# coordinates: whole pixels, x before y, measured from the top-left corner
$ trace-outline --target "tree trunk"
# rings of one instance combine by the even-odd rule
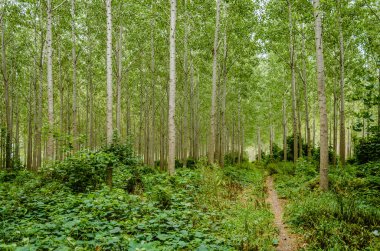
[[[183,130],[183,152],[182,156],[183,166],[185,167],[187,166],[188,148],[189,137],[188,134],[188,107],[189,85],[189,80],[188,82],[189,77],[188,56],[188,40],[189,26],[189,22],[187,8],[187,0],[184,0],[185,21],[184,42],[184,60],[183,64],[184,76],[184,103]]]
[[[90,36],[90,32],[88,35],[89,44],[88,71],[89,99],[89,126],[88,124],[89,130],[89,136],[88,134],[89,142],[89,147],[90,149],[94,149],[95,145],[94,134],[94,88],[92,74],[93,74],[92,67],[92,48]]]
[[[189,80],[190,88],[190,129],[191,127],[190,134],[190,155],[194,160],[195,158],[195,151],[194,153],[195,145],[195,94],[194,75],[194,71],[193,64],[194,63],[190,62],[190,82]]]
[[[54,123],[54,104],[53,81],[53,77],[52,46],[52,11],[51,0],[47,0],[47,81],[48,103],[48,114],[49,128],[47,146],[47,159],[53,160],[54,156],[54,143],[53,139]]]
[[[315,114],[314,112],[313,119],[313,142],[312,144],[314,149],[316,141],[316,139],[315,141],[316,137],[316,123],[315,118]]]
[[[297,114],[296,93],[296,85],[295,66],[294,58],[295,58],[294,42],[292,14],[291,3],[292,2],[288,1],[289,17],[290,42],[290,64],[292,80],[291,79],[292,95],[292,109],[293,131],[293,137],[294,141],[293,148],[293,161],[296,162],[298,158],[298,140],[297,119]]]
[[[227,33],[227,29],[226,27],[224,34],[224,52],[223,59],[224,57],[223,70],[223,81],[221,93],[222,97],[221,104],[221,139],[220,146],[221,144],[220,151],[220,158],[219,162],[221,167],[224,167],[224,159],[226,144],[226,123],[225,119],[226,107],[226,100],[227,70],[227,58],[228,54]]]
[[[199,139],[200,139],[199,135],[200,131],[200,127],[199,123],[200,117],[199,113],[200,107],[199,108],[200,103],[199,100],[200,100],[199,96],[200,91],[199,84],[200,84],[199,77],[199,71],[197,77],[196,90],[195,99],[194,110],[195,108],[194,117],[194,122],[195,120],[194,127],[194,156],[195,160],[198,160],[200,156],[200,152],[199,147],[200,149],[200,143]]]
[[[106,54],[107,68],[107,119],[107,143],[108,145],[112,144],[113,138],[113,108],[112,110],[113,102],[112,78],[112,19],[111,4],[111,0],[106,0],[107,23],[107,50]]]
[[[214,162],[215,146],[215,142],[216,112],[216,108],[217,80],[217,58],[218,40],[219,28],[220,4],[220,0],[216,0],[216,14],[215,33],[214,37],[213,58],[213,66],[212,89],[211,109],[210,120],[210,130],[208,154],[208,160],[209,164],[215,163]]]
[[[328,122],[326,104],[325,87],[324,64],[323,48],[322,27],[322,12],[320,9],[320,0],[313,0],[314,11],[315,25],[315,35],[317,71],[318,93],[319,99],[320,121],[320,188],[324,191],[328,190]]]
[[[284,96],[283,101],[283,155],[284,161],[287,161],[287,126],[286,109],[286,100]]]
[[[342,18],[340,0],[338,0],[339,10],[339,34],[340,56],[340,161],[342,166],[346,165],[345,164],[345,150],[345,143],[346,145],[345,138],[345,106],[344,101],[345,97],[344,92],[344,79],[345,75],[344,64],[344,43],[342,25]],[[379,116],[380,114],[380,103],[379,105]],[[379,96],[380,94],[380,86],[379,88]],[[379,119],[379,126],[380,124],[380,117]],[[380,74],[379,76],[379,82],[380,80]]]
[[[241,123],[241,98],[240,93],[239,91],[238,102],[238,117],[237,115],[238,122],[238,126],[237,131],[238,129],[237,144],[237,152],[238,164],[242,163],[241,162],[241,152],[240,154],[241,146],[240,148],[241,142]]]
[[[121,129],[121,91],[122,71],[122,45],[123,27],[119,25],[119,36],[117,52],[117,68],[118,72],[117,77],[117,97],[116,116],[116,127],[118,135],[118,137],[120,137]]]
[[[161,115],[160,128],[160,164],[160,168],[163,172],[165,165],[165,128],[165,123],[164,119],[165,115],[164,105],[162,103],[161,106],[161,112],[160,117]]]
[[[13,99],[14,101],[12,105],[13,106],[15,110],[16,122],[15,141],[14,146],[15,144],[14,155],[14,160],[15,160],[20,163],[20,135],[19,131],[20,123],[19,104],[17,94],[14,95],[16,95],[14,99]]]
[[[170,5],[171,9],[170,22],[170,79],[169,88],[168,121],[168,171],[170,175],[175,175],[175,164],[176,140],[175,117],[175,109],[176,75],[176,46],[175,42],[177,6],[177,0],[171,0]]]
[[[261,162],[261,156],[262,158],[261,153],[262,153],[261,146],[261,141],[260,132],[260,128],[258,128],[257,140],[258,142],[258,161]]]
[[[337,155],[337,94],[336,85],[336,81],[334,78],[334,82],[333,89],[334,87],[333,94],[333,155],[334,153],[333,159],[333,163],[334,167],[336,165]]]
[[[298,87],[297,90],[298,90],[297,93],[298,98],[297,101],[297,117],[298,123],[297,121],[298,129],[298,148],[299,152],[298,157],[302,157],[303,155],[303,143],[302,136],[301,131],[302,133],[301,113],[301,104],[300,100],[301,98],[301,94],[300,87]]]
[[[73,83],[72,110],[73,118],[72,122],[73,134],[73,146],[75,151],[79,150],[78,135],[78,125],[77,118],[78,120],[77,109],[77,68],[76,49],[76,45],[75,24],[75,0],[71,0],[71,4],[72,32],[72,56],[73,78]]]
[[[380,98],[380,61],[378,61],[378,95]],[[380,99],[379,97],[378,106],[378,129],[380,132]]]
[[[244,139],[245,141],[244,134],[244,116],[242,119],[241,133],[240,152],[240,163],[244,161]]]
[[[32,169],[33,153],[32,155],[33,145],[33,128],[32,130],[33,124],[33,115],[34,113],[33,108],[33,104],[35,97],[33,97],[33,93],[34,93],[33,89],[33,85],[36,80],[35,70],[34,68],[33,74],[34,72],[33,77],[31,81],[29,83],[29,94],[28,99],[29,97],[28,117],[28,127],[27,140],[24,142],[27,142],[26,157],[26,166],[27,170],[31,171]]]
[[[270,159],[273,159],[273,127],[274,126],[270,125],[270,140],[269,149],[270,147],[269,151],[270,149],[269,155],[270,153]]]
[[[151,27],[152,25],[151,34],[151,72],[152,76],[151,82],[151,86],[152,96],[151,94],[152,105],[151,112],[152,110],[151,119],[152,124],[151,137],[151,149],[149,154],[150,156],[149,158],[150,162],[148,163],[150,166],[154,166],[155,156],[156,135],[155,134],[156,128],[155,120],[156,122],[156,118],[155,89],[156,82],[155,63],[155,36],[154,38],[155,24],[153,17],[151,20]],[[153,1],[152,4],[152,14],[154,9],[153,8]]]
[[[7,76],[6,54],[5,33],[5,25],[3,19],[2,21],[2,68],[4,87],[5,108],[6,122],[6,132],[5,153],[5,168],[8,170],[12,169],[12,163],[11,159],[12,151],[12,129],[10,105],[9,88],[9,80]]]
[[[306,39],[304,34],[303,33],[302,43],[303,63],[303,71],[302,76],[303,74],[304,92],[305,112],[305,120],[306,134],[307,156],[310,161],[312,157],[311,150],[311,139],[310,130],[309,113],[308,94],[308,86],[306,70],[307,70],[307,56],[305,50],[305,41]]]
[[[41,30],[40,35],[40,43],[39,68],[39,84],[37,87],[37,80],[35,87],[35,95],[36,99],[35,106],[35,128],[34,153],[33,168],[36,172],[41,165],[42,155],[41,133],[42,127],[42,108],[43,76],[43,50],[45,41],[44,41],[42,29],[42,20],[43,19],[39,18]],[[34,39],[35,47],[37,47],[37,23],[35,23],[35,30],[34,28],[35,37]],[[40,7],[40,17],[42,17],[42,6],[40,1],[39,9]],[[35,63],[37,66],[37,59],[35,56]],[[35,18],[37,21],[37,13]]]

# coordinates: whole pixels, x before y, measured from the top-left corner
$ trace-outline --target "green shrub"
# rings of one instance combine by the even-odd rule
[[[118,160],[113,154],[101,151],[97,152],[87,151],[80,151],[60,162],[58,162],[52,165],[46,175],[54,180],[58,180],[62,182],[74,192],[84,192],[94,190],[100,188],[105,181],[107,168],[116,164],[117,164]]]
[[[114,143],[109,146],[103,147],[101,150],[101,152],[112,154],[117,158],[118,162],[128,166],[134,166],[140,164],[141,164],[141,159],[135,155],[133,151],[133,147],[129,142],[125,144],[122,144],[117,141],[117,139],[115,139]]]
[[[297,175],[305,175],[311,177],[313,177],[317,175],[318,173],[318,166],[302,158],[298,159],[295,166],[295,171]]]
[[[168,208],[172,203],[172,193],[168,187],[158,186],[152,191],[151,195],[151,199],[152,197],[153,201],[157,202],[158,207],[164,209]]]
[[[363,164],[372,161],[380,161],[380,133],[378,132],[367,138],[361,139],[358,142],[355,146],[355,156],[358,163]]]
[[[278,173],[277,166],[277,164],[275,163],[269,163],[267,166],[267,167],[269,174],[269,175],[273,175]]]
[[[315,147],[312,151],[313,158],[316,163],[319,163],[320,161],[320,149],[318,146],[316,149]],[[330,146],[328,150],[328,157],[330,165],[332,162],[333,164],[334,153],[332,147]]]
[[[239,155],[239,153],[237,152],[229,152],[231,153],[226,153],[224,157],[224,162],[225,166],[233,165],[237,163],[238,163]],[[241,163],[248,162],[248,157],[244,151],[243,156],[241,160]]]

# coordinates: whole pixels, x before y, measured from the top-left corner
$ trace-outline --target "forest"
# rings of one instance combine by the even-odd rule
[[[1,57],[0,118],[0,251],[53,250],[241,250],[245,251],[258,250],[380,250],[380,0],[61,0],[0,0]]]

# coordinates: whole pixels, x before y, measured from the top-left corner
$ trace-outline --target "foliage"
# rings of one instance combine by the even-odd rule
[[[137,156],[134,153],[132,144],[131,144],[129,140],[128,142],[124,144],[120,143],[120,141],[115,137],[115,138],[113,142],[110,146],[103,147],[101,151],[109,154],[113,154],[121,164],[129,166],[140,164],[141,164],[141,159]]]
[[[356,145],[355,146],[355,155],[356,159],[359,164],[363,164],[372,161],[380,161],[380,133],[378,132],[373,134],[367,138],[360,139]]]
[[[106,159],[103,155],[113,156],[116,161],[115,165],[124,167],[114,170],[114,187],[111,191],[107,186],[101,186],[96,192],[90,189],[85,193],[74,193],[67,184],[49,176],[30,173],[25,171],[16,173],[11,177],[8,173],[1,173],[0,198],[0,218],[3,226],[0,230],[0,250],[7,250],[42,250],[46,249],[75,250],[147,250],[235,250],[244,247],[255,249],[263,247],[271,248],[272,242],[270,237],[274,232],[271,215],[264,202],[264,174],[251,166],[244,168],[228,167],[224,169],[206,167],[193,170],[183,168],[178,170],[176,176],[171,177],[167,174],[147,167],[123,166],[112,153],[97,152],[85,152],[74,156],[61,165],[55,165],[55,169],[59,167],[66,168],[70,171],[80,163],[94,162],[101,166],[109,160],[96,162],[96,157]],[[135,176],[139,176],[138,185],[131,191],[125,187],[129,180],[138,180]]]
[[[99,189],[105,181],[107,173],[107,168],[111,167],[114,168],[126,168],[131,165],[135,166],[139,162],[138,158],[134,156],[131,146],[127,144],[125,145],[115,143],[98,151],[93,151],[85,150],[77,152],[64,160],[63,161],[54,163],[46,169],[44,171],[45,177],[62,182],[74,192],[86,192]],[[125,185],[130,187],[132,191],[136,185],[136,179],[139,179],[138,169],[131,169],[132,174],[131,175],[134,179],[131,178]],[[134,184],[129,184],[128,182],[132,183]]]
[[[84,151],[79,151],[61,162],[58,162],[49,167],[45,174],[48,178],[62,182],[74,192],[84,192],[99,189],[106,179],[106,171],[108,167],[113,166],[117,163],[117,158],[112,153],[108,153],[101,151],[95,152],[86,150]]]
[[[289,135],[291,136],[288,136],[286,141],[287,143],[287,158],[289,161],[293,161],[294,157],[294,139],[293,135]],[[307,146],[302,139],[302,138],[297,137],[299,138],[297,139],[302,141],[302,156],[307,156]],[[281,156],[283,160],[283,155],[282,156]],[[312,151],[313,153],[313,148]],[[299,149],[298,150],[299,152]],[[283,154],[283,151],[282,153]]]
[[[237,163],[238,163],[239,157],[239,152],[229,152],[224,155],[224,162],[226,166],[233,165]],[[245,152],[243,154],[243,158],[241,159],[241,163],[249,161],[248,160],[248,158]]]

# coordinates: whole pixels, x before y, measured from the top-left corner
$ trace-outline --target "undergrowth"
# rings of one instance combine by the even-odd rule
[[[222,169],[215,167],[202,167],[195,169],[179,169],[174,177],[152,168],[140,166],[133,156],[126,156],[123,149],[117,148],[117,153],[110,151],[103,151],[95,153],[81,152],[64,161],[51,166],[38,174],[22,171],[15,173],[0,173],[0,250],[273,250],[271,237],[274,231],[271,223],[272,217],[264,202],[263,172],[249,165],[242,167],[229,167]],[[104,170],[111,161],[114,167],[113,190],[104,185]]]
[[[281,196],[289,201],[285,214],[287,220],[299,233],[303,234],[308,245],[306,250],[380,250],[379,232],[380,228],[380,163],[370,163],[365,165],[341,167],[332,167],[329,174],[330,188],[329,192],[323,193],[319,190],[319,179],[317,166],[300,158],[296,165],[289,163],[277,163],[268,167],[270,172],[276,177],[276,188]]]

